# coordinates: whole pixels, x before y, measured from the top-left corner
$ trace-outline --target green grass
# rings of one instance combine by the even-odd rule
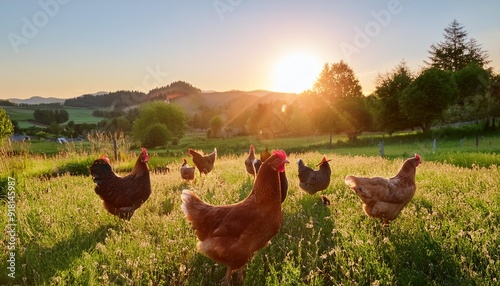
[[[152,168],[163,166],[173,169],[177,168],[183,157],[189,158],[186,149],[191,148],[207,153],[211,152],[217,147],[219,156],[247,154],[250,143],[255,145],[257,153],[267,147],[271,150],[278,148],[294,153],[317,152],[321,154],[333,154],[349,156],[367,156],[380,157],[379,143],[381,139],[374,137],[361,138],[359,142],[349,143],[345,136],[338,135],[333,138],[334,146],[329,149],[329,135],[309,137],[283,138],[268,140],[258,140],[252,137],[244,137],[208,139],[200,132],[192,132],[180,140],[178,144],[161,148],[149,149],[150,157],[150,164]],[[491,135],[480,138],[477,148],[475,138],[464,138],[460,148],[458,139],[440,139],[437,144],[437,148],[434,152],[432,139],[409,139],[405,137],[399,137],[385,138],[386,143],[384,149],[385,158],[392,159],[402,159],[412,156],[417,152],[425,161],[442,162],[447,162],[457,166],[470,168],[477,167],[487,167],[500,164],[500,135]],[[66,169],[65,165],[67,160],[59,160],[57,154],[78,153],[80,157],[90,155],[97,157],[103,154],[113,155],[113,145],[109,138],[105,136],[90,141],[80,141],[68,144],[60,144],[50,141],[34,141],[22,143],[11,143],[8,147],[11,153],[25,153],[33,158],[41,155],[44,161],[37,165],[36,172],[26,171],[33,175],[49,175]],[[131,151],[127,150],[132,145],[129,139],[119,139],[119,154],[122,159],[132,152],[138,153],[141,149],[136,145]],[[0,174],[9,174],[7,160],[0,164]],[[129,171],[134,166],[129,162],[122,170]],[[16,169],[20,173],[25,169]],[[49,156],[52,160],[46,160]]]
[[[27,128],[36,125],[28,121],[34,119],[33,114],[36,108],[47,109],[43,107],[38,107],[2,106],[2,109],[6,110],[7,114],[11,120],[16,120],[18,123],[20,128]],[[69,116],[69,121],[73,120],[76,123],[97,123],[102,120],[102,118],[93,116],[92,113],[95,109],[72,107],[61,107],[68,112]]]
[[[168,165],[172,171],[165,174],[152,173],[152,195],[129,222],[120,221],[106,212],[99,197],[93,192],[94,184],[86,169],[97,155],[70,149],[52,156],[27,152],[28,147],[14,155],[4,146],[0,185],[7,186],[6,175],[15,177],[17,231],[16,252],[16,280],[7,277],[7,234],[2,241],[0,284],[43,285],[219,285],[226,268],[196,252],[196,237],[180,208],[180,194],[183,188],[191,188],[203,199],[212,204],[230,204],[242,199],[251,191],[252,181],[246,173],[243,162],[250,143],[255,144],[258,152],[266,146],[286,149],[291,164],[287,168],[289,192],[283,207],[283,227],[265,248],[255,254],[254,259],[247,265],[244,285],[498,285],[500,277],[500,191],[500,171],[497,151],[475,150],[452,150],[442,144],[435,153],[427,141],[386,145],[387,158],[379,158],[377,146],[326,149],[327,137],[256,141],[250,138],[207,140],[194,135],[180,142],[176,149],[151,150],[151,165]],[[360,199],[342,182],[346,174],[389,177],[395,175],[401,166],[405,153],[408,157],[415,152],[420,153],[424,162],[417,170],[417,193],[390,227],[381,227],[380,222],[363,214]],[[331,201],[331,207],[324,207],[318,195],[312,196],[298,189],[296,160],[300,157],[309,165],[317,164],[325,154],[331,160],[332,173],[330,186],[323,192]],[[198,177],[188,186],[177,172],[189,144],[208,153],[215,146],[221,151],[215,168],[208,176]],[[131,170],[136,154],[124,154],[114,168],[121,172]],[[0,218],[2,225],[7,223],[7,204],[5,196],[0,203],[5,213]],[[491,138],[492,143],[484,148],[498,146],[498,138]],[[5,195],[7,191],[4,187],[0,194]],[[480,163],[472,166],[474,159]]]

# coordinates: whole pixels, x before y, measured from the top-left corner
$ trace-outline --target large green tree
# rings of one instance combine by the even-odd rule
[[[405,88],[409,86],[413,80],[414,76],[404,61],[402,62],[394,68],[394,70],[385,74],[379,74],[376,81],[377,83],[376,89],[373,95],[376,97],[375,116],[376,124],[379,129],[391,134],[397,131],[412,127],[412,123],[408,119],[408,118],[401,110],[399,102]]]
[[[313,110],[313,116],[316,127],[324,132],[328,132],[331,136],[335,133],[342,132],[347,134],[351,140],[355,140],[360,132],[366,128],[369,114],[364,103],[360,84],[353,71],[343,60],[338,63],[330,64],[325,65],[318,79],[313,86],[312,90],[308,95],[311,101],[315,102]]]
[[[342,100],[337,104],[336,109],[340,120],[341,126],[341,131],[346,134],[351,141],[356,140],[358,135],[360,135],[362,131],[366,131],[371,129],[372,125],[372,115],[369,110],[368,106],[368,98],[362,97],[353,97],[349,98],[346,98]]]
[[[485,95],[489,88],[490,84],[490,72],[474,62],[469,64],[463,68],[459,70],[454,73],[454,77],[456,82],[459,94],[458,100],[458,104],[466,104],[468,99],[477,95]]]
[[[424,132],[429,131],[434,121],[440,117],[445,109],[456,100],[458,94],[458,90],[455,82],[452,73],[448,71],[444,71],[436,68],[430,68],[422,72],[404,91],[400,99],[400,106],[403,112],[411,122],[415,122],[415,127],[421,127]]]
[[[464,68],[471,63],[476,63],[482,67],[489,63],[487,54],[481,47],[473,37],[469,39],[464,27],[457,20],[453,20],[444,31],[444,41],[431,45],[429,52],[429,61],[425,61],[429,66],[444,70],[457,71]]]
[[[5,110],[0,108],[0,144],[13,133],[14,129],[14,127],[10,119]]]
[[[355,75],[354,72],[348,64],[341,60],[340,62],[332,64],[325,64],[320,74],[318,79],[313,86],[313,91],[325,100],[331,103],[333,103],[343,98],[357,97],[361,97],[363,96],[361,87],[358,80]]]
[[[187,116],[182,108],[175,104],[171,104],[160,101],[154,101],[142,105],[139,111],[139,115],[134,122],[132,130],[134,137],[143,143],[146,142],[148,132],[147,131],[149,126],[159,123],[165,125],[173,139],[179,139],[183,137],[188,128],[187,121]]]

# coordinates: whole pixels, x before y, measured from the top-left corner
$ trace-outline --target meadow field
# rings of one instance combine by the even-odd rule
[[[1,244],[0,285],[219,285],[227,269],[197,252],[195,233],[182,214],[180,195],[183,189],[190,189],[210,204],[229,204],[245,199],[253,185],[253,179],[245,172],[244,161],[249,144],[254,144],[258,152],[266,147],[285,149],[291,163],[286,168],[289,185],[288,195],[282,206],[283,224],[279,233],[247,264],[244,285],[498,285],[500,277],[500,182],[499,155],[500,141],[499,137],[483,137],[477,147],[474,138],[466,138],[459,147],[457,141],[440,137],[435,151],[431,140],[385,139],[385,158],[379,157],[378,138],[362,146],[335,145],[333,149],[328,148],[328,137],[258,140],[248,137],[232,139],[207,140],[193,134],[175,146],[150,151],[151,170],[158,166],[169,166],[170,172],[151,172],[152,195],[127,223],[107,213],[94,190],[95,185],[88,173],[88,166],[102,153],[111,154],[110,144],[101,141],[99,146],[89,146],[79,142],[69,146],[56,146],[57,152],[51,155],[38,152],[35,143],[2,147],[0,221],[5,230]],[[417,190],[413,199],[389,226],[383,228],[379,221],[364,215],[359,198],[344,184],[345,175],[378,176],[391,177],[397,173],[406,157],[410,157],[419,152],[424,163],[417,168]],[[319,162],[324,155],[329,159],[332,172],[330,186],[320,194],[309,195],[298,188],[296,159],[301,158],[311,167]],[[208,152],[217,146],[219,154],[214,170],[206,176],[197,176],[193,182],[187,183],[180,178],[178,169],[188,146]],[[122,142],[119,160],[112,162],[121,175],[131,170],[138,154],[137,149],[128,150],[128,143]],[[322,204],[319,195],[326,195],[332,203],[328,207]]]
[[[20,128],[27,128],[33,126],[37,126],[29,120],[33,120],[33,114],[36,108],[43,109],[45,107],[15,106],[2,106],[1,108],[5,110],[11,120],[14,120],[18,122]],[[69,115],[69,120],[78,123],[97,123],[103,119],[103,118],[93,116],[92,113],[95,110],[90,108],[66,107],[66,105],[63,109],[67,111]]]

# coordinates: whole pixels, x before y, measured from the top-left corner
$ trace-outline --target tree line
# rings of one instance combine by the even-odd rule
[[[118,110],[123,108],[141,104],[145,102],[157,100],[166,100],[169,94],[177,93],[185,95],[195,93],[200,93],[201,90],[183,81],[176,81],[166,86],[155,88],[148,92],[148,94],[142,92],[122,90],[103,94],[86,94],[78,97],[65,100],[64,106],[73,107],[96,108],[111,108]]]
[[[482,121],[485,129],[495,127],[495,117],[500,116],[500,76],[495,74],[486,66],[489,62],[487,54],[474,39],[469,39],[462,25],[455,20],[445,29],[444,36],[445,40],[431,46],[426,67],[417,73],[412,72],[403,60],[390,72],[378,75],[375,90],[371,95],[365,97],[353,70],[343,61],[325,65],[313,87],[301,94],[300,98],[285,111],[281,110],[279,103],[258,106],[256,111],[249,118],[247,126],[250,133],[257,135],[263,132],[292,134],[318,132],[333,134],[344,133],[353,141],[363,131],[383,131],[389,134],[402,130],[419,129],[426,133],[437,123],[449,123],[476,120]]]
[[[58,124],[63,123],[69,120],[69,115],[67,111],[63,109],[36,109],[33,114],[34,118],[35,121],[42,124],[47,125],[51,125],[49,124],[54,123]]]
[[[122,90],[122,91],[111,92],[106,94],[86,94],[78,97],[65,100],[64,105],[70,107],[74,107],[95,108],[93,107],[107,108],[112,107],[117,109],[131,106],[143,103],[148,99],[145,93],[136,91],[126,91]]]

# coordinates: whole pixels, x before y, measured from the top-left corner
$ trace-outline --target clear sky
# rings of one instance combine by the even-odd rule
[[[373,91],[377,74],[389,72],[403,59],[415,73],[423,67],[431,44],[442,41],[444,29],[455,19],[464,26],[469,36],[476,39],[489,54],[490,64],[496,73],[500,73],[500,0],[473,1],[453,0],[435,1],[398,0],[336,1],[262,1],[252,0],[160,1],[127,1],[40,0],[36,1],[0,1],[0,98],[28,98],[32,96],[67,98],[102,91],[137,90],[145,92],[178,80],[185,81],[203,90],[225,91],[234,89],[248,91],[259,89],[298,92],[311,87],[325,63],[336,63],[343,60],[353,69],[366,95]]]

